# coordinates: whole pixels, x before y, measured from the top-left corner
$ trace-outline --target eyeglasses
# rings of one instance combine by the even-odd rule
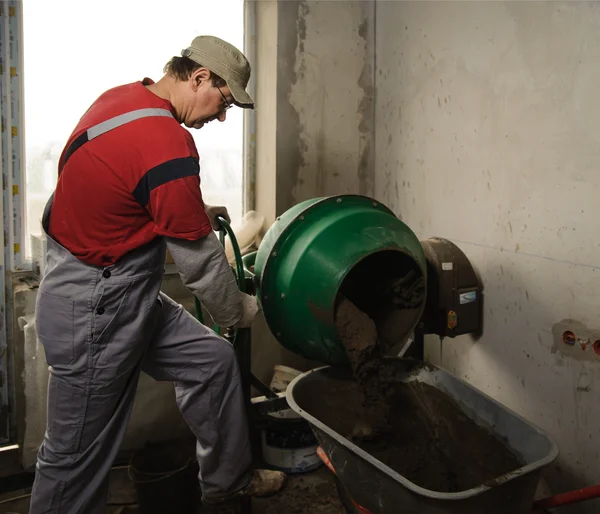
[[[226,98],[221,89],[217,86],[215,86],[219,91],[222,97],[225,104],[224,108],[223,106],[223,111],[226,111],[232,107],[232,104],[229,103]]]

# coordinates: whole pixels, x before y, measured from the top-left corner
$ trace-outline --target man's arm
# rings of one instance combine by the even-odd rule
[[[222,327],[232,327],[241,328],[250,326],[259,309],[256,297],[244,294],[240,291],[222,246],[213,231],[206,236],[193,241],[168,237],[164,237],[184,285],[197,297],[207,310],[216,324]]]
[[[179,130],[162,130],[160,147],[164,153],[159,161],[146,163],[148,170],[136,186],[133,195],[147,210],[154,222],[154,233],[164,237],[184,285],[199,299],[219,326],[240,328],[249,326],[258,311],[257,298],[240,292],[222,246],[213,231],[218,213],[228,218],[221,207],[209,207],[210,215],[206,211],[200,188],[199,163],[196,149],[190,132]]]

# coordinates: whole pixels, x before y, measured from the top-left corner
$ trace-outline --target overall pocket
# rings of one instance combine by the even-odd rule
[[[85,390],[68,384],[64,381],[51,375],[49,382],[47,421],[47,432],[46,440],[51,449],[57,453],[72,454],[79,451],[84,419],[86,411],[87,402]]]
[[[74,357],[74,316],[75,302],[69,298],[52,295],[39,290],[36,299],[36,326],[38,337],[44,348],[46,361],[49,366],[70,364]]]

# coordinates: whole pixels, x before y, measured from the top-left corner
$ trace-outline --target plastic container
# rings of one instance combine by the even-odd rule
[[[261,233],[265,220],[265,216],[255,211],[247,211],[244,215],[241,221],[231,227],[234,232],[242,254],[246,254],[254,247],[258,248],[261,240]],[[235,261],[235,256],[230,238],[226,238],[225,243],[225,253],[229,262],[233,264]]]
[[[264,461],[274,468],[291,474],[311,471],[321,467],[322,463],[316,452],[318,444],[308,422],[290,408],[270,413],[266,416],[267,426],[262,429],[261,436],[262,452]],[[302,374],[300,370],[281,365],[276,365],[270,385],[271,389],[277,392],[284,392],[291,381]]]
[[[140,514],[164,514],[168,512],[176,512],[180,514],[196,514],[201,498],[198,479],[198,465],[195,455],[195,441],[187,440],[148,445],[135,453],[132,457],[129,464],[129,476],[137,491]]]
[[[274,368],[274,373],[270,385],[271,389],[277,392],[284,392],[293,379],[302,374],[302,372],[296,369],[289,367],[281,365],[275,365]]]
[[[415,380],[424,382],[443,391],[456,401],[468,417],[490,430],[503,440],[524,464],[519,468],[491,481],[468,490],[450,493],[437,492],[420,487],[382,463],[330,427],[339,415],[334,408],[317,420],[311,413],[336,382],[350,380],[349,376],[331,367],[319,368],[297,377],[288,387],[286,396],[290,407],[308,421],[337,475],[343,488],[355,503],[373,514],[530,514],[541,471],[558,457],[558,447],[549,435],[520,416],[467,383],[438,367],[404,359],[392,359],[385,364],[392,366],[397,380],[406,382]]]
[[[285,392],[291,381],[302,374],[302,372],[293,368],[281,365],[276,365],[274,368],[274,373],[270,385],[271,389],[276,392]],[[268,415],[274,418],[281,419],[303,419],[298,414],[291,409],[286,409],[269,413]]]
[[[289,474],[303,473],[315,470],[323,465],[317,454],[318,442],[308,422],[290,410],[293,416],[278,417],[275,412],[268,416],[268,425],[261,430],[261,438],[263,460],[272,467]]]

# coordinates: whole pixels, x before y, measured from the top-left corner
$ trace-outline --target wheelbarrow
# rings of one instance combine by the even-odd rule
[[[572,505],[594,499],[600,498],[600,484],[596,485],[563,493],[535,501],[532,510],[533,513],[539,512],[548,513],[546,509],[555,508]],[[322,461],[336,477],[336,484],[339,495],[346,510],[350,514],[373,514],[356,502],[344,488],[337,477],[337,474],[329,459],[320,445],[317,450],[317,454]]]
[[[336,384],[353,381],[349,373],[327,366],[307,372],[293,380],[287,388],[287,400],[291,408],[309,422],[320,445],[322,458],[336,474],[342,490],[351,500],[355,512],[362,514],[504,514],[530,514],[542,469],[558,457],[558,446],[548,434],[467,383],[438,367],[406,359],[390,359],[385,363],[394,369],[395,379],[404,382],[419,381],[439,389],[455,400],[466,415],[502,440],[519,459],[520,467],[470,489],[453,492],[441,492],[426,489],[412,482],[366,452],[334,428],[339,425],[340,414],[333,408],[323,409],[320,405],[329,392],[339,390]],[[342,405],[343,401],[330,398],[327,405]]]

